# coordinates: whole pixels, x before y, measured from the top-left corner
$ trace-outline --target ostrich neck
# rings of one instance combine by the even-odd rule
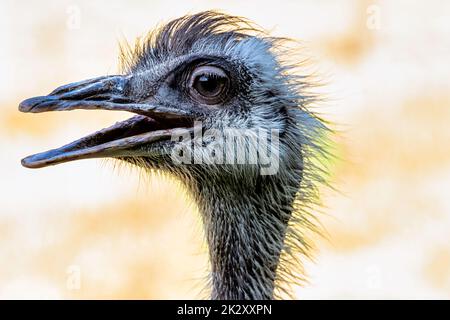
[[[276,272],[284,242],[287,227],[292,211],[292,207],[295,196],[295,188],[287,188],[281,183],[272,177],[261,177],[252,182],[246,182],[238,181],[223,183],[216,181],[209,183],[204,181],[200,191],[199,206],[203,216],[211,263],[212,299],[273,299]]]

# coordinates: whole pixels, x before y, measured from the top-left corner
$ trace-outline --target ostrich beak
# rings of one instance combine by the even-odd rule
[[[32,155],[22,159],[22,165],[28,168],[39,168],[70,161],[91,158],[144,156],[139,146],[162,140],[170,139],[172,135],[179,133],[187,128],[192,127],[193,119],[189,113],[181,109],[167,107],[157,103],[141,102],[135,101],[127,95],[127,89],[131,76],[106,76],[69,84],[59,87],[46,96],[40,96],[27,99],[20,103],[19,108],[20,112],[35,113],[54,111],[65,111],[78,109],[97,110],[97,109],[126,111],[137,114],[129,119],[115,124],[109,127],[75,141],[59,148]]]

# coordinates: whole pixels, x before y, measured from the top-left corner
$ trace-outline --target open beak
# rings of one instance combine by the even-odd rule
[[[154,142],[167,139],[185,129],[192,127],[193,119],[189,113],[181,109],[168,107],[152,102],[137,102],[126,95],[131,76],[118,76],[107,76],[69,84],[59,87],[48,95],[30,98],[21,102],[18,109],[22,112],[37,113],[51,111],[60,111],[80,109],[97,110],[97,109],[126,111],[137,114],[130,119],[117,123],[112,126],[82,138],[59,148],[29,156],[22,160],[22,165],[28,168],[39,168],[75,160],[91,158],[116,157],[143,156],[140,146]]]

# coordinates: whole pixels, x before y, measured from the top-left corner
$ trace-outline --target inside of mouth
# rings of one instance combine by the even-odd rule
[[[123,148],[127,146],[126,138],[133,138],[140,135],[157,131],[181,128],[189,128],[193,126],[193,120],[189,119],[170,119],[156,120],[146,116],[138,115],[123,121],[119,122],[109,127],[77,140],[59,148],[32,155],[22,160],[23,165],[30,168],[37,168],[69,161],[74,160],[92,157],[96,154],[106,155],[105,151],[112,147],[112,144],[121,144]]]
[[[173,119],[155,120],[147,116],[138,115],[118,123],[108,128],[99,131],[92,135],[91,134],[91,139],[87,139],[83,145],[78,147],[90,147],[125,138],[130,137],[149,132],[168,129],[172,129],[182,127],[193,127],[193,121],[188,119]]]
[[[92,139],[89,144],[89,146],[99,145],[104,143],[123,138],[132,136],[151,131],[159,130],[158,127],[162,127],[160,123],[157,122],[151,118],[144,116],[135,116],[131,118],[118,123],[110,128],[101,130],[93,135]]]

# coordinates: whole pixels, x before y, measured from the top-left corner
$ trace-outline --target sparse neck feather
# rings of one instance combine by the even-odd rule
[[[205,231],[209,247],[209,254],[211,263],[212,299],[273,299],[277,269],[284,243],[288,223],[292,213],[294,200],[299,187],[300,177],[289,182],[276,176],[259,176],[251,181],[242,181],[228,177],[219,182],[217,177],[197,184],[197,199],[205,226]]]

